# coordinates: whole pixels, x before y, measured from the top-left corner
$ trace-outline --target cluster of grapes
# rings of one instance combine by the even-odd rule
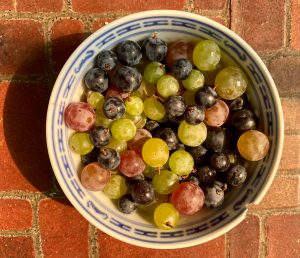
[[[118,199],[119,210],[127,214],[137,209],[153,211],[154,222],[160,229],[170,229],[175,227],[179,219],[179,215],[193,215],[203,207],[219,207],[224,199],[224,192],[227,187],[237,187],[243,184],[247,176],[245,160],[256,161],[266,157],[269,147],[268,137],[256,129],[257,119],[251,110],[245,93],[248,80],[240,68],[232,66],[225,67],[221,62],[221,52],[218,45],[213,40],[205,40],[198,42],[195,47],[192,43],[182,40],[168,45],[155,35],[145,39],[140,47],[138,43],[129,40],[119,43],[115,50],[104,50],[97,56],[96,67],[89,70],[85,76],[86,96],[87,102],[70,103],[65,110],[64,117],[67,126],[77,131],[69,138],[70,149],[81,155],[84,166],[79,175],[83,186],[90,191],[103,191],[110,199]]]

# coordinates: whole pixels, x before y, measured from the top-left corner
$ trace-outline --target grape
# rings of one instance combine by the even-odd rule
[[[152,167],[162,167],[168,160],[169,156],[169,152],[168,145],[162,140],[158,138],[153,138],[146,141],[142,149],[142,156],[145,163]]]
[[[179,219],[179,213],[171,203],[163,203],[159,205],[158,205],[154,212],[154,221],[155,223],[160,229],[167,230],[175,228],[178,223]]]
[[[182,95],[183,98],[187,106],[188,105],[196,105],[195,98],[195,96],[196,92],[189,91],[185,91]]]
[[[81,155],[84,155],[92,151],[94,147],[91,141],[88,133],[75,133],[70,137],[69,141],[69,145],[72,151],[73,151]]]
[[[241,135],[238,140],[237,144],[238,150],[241,156],[247,160],[252,161],[257,161],[263,159],[267,154],[269,150],[269,145],[270,147],[269,141],[266,135],[263,133],[259,131],[255,130],[249,130]]]
[[[194,105],[192,106],[188,106],[185,111],[184,116],[185,121],[190,124],[193,125],[199,124],[204,121],[205,115],[204,108],[201,106]]]
[[[131,193],[132,196],[135,203],[140,204],[147,204],[151,202],[155,199],[155,193],[152,184],[146,181],[138,181],[133,187]]]
[[[121,119],[116,120],[112,123],[111,128],[111,133],[114,138],[119,141],[128,141],[134,137],[136,133],[136,128],[134,124],[131,120],[125,118],[121,118]]]
[[[85,166],[82,170],[80,174],[80,179],[82,184],[87,190],[94,191],[99,191],[103,190],[110,180],[111,176],[111,172],[110,171],[103,168],[96,161]]]
[[[188,152],[193,156],[194,160],[195,163],[198,164],[202,162],[203,162],[204,159],[207,152],[207,150],[204,146],[200,145],[198,146],[188,148]]]
[[[117,97],[110,97],[105,100],[103,107],[103,111],[106,116],[110,119],[118,119],[122,117],[125,112],[125,106],[123,100]]]
[[[181,215],[192,215],[194,214],[201,209],[204,203],[204,194],[201,188],[195,184],[191,182],[184,182],[180,184],[179,184],[173,192],[171,196],[170,201]]]
[[[130,115],[134,116],[139,115],[143,112],[144,108],[144,106],[143,102],[139,97],[135,96],[130,96],[125,102],[126,112]]]
[[[220,100],[217,100],[215,104],[211,107],[206,109],[205,112],[205,117],[204,121],[206,125],[215,127],[219,127],[223,125],[226,121],[229,115],[229,109],[227,105],[224,101]]]
[[[110,148],[115,150],[119,152],[120,153],[126,150],[127,148],[127,142],[125,141],[119,141],[113,138],[111,138],[109,142],[106,146],[102,147],[101,150],[106,150],[104,149]]]
[[[179,179],[178,176],[170,171],[166,170],[163,170],[159,172],[161,173],[156,173],[156,174],[153,179],[152,183],[155,191],[160,194],[171,194],[175,188],[176,188],[179,183]]]
[[[109,197],[111,199],[118,199],[124,195],[125,195],[127,191],[127,187],[125,178],[123,176],[116,174],[117,175],[112,175],[110,180],[103,190],[103,193]]]
[[[142,75],[140,73],[136,68],[127,66],[123,66],[117,70],[115,75],[114,78],[114,82],[117,88],[118,88],[124,92],[131,92],[137,90],[141,84],[142,79]]]
[[[104,96],[99,92],[97,92],[89,91],[87,97],[87,103],[91,105],[94,109],[99,109],[103,107],[104,100]]]
[[[168,146],[169,150],[175,150],[177,147],[178,141],[177,137],[171,128],[163,128],[163,129],[158,131],[155,136],[156,138],[160,138],[166,142]]]
[[[136,176],[140,174],[144,171],[146,166],[143,160],[135,151],[131,150],[125,150],[121,155],[121,162],[119,166],[119,168],[120,172],[126,176],[131,177]]]
[[[219,72],[215,79],[215,84],[216,90],[219,96],[224,99],[228,100],[232,100],[237,98],[241,96],[246,90],[247,86],[247,79],[245,75],[240,68],[231,66],[223,69]]]
[[[232,114],[232,122],[233,127],[239,131],[243,132],[256,129],[256,124],[254,115],[250,110],[246,109],[240,109],[242,110],[238,110]]]
[[[246,103],[244,102],[246,102],[243,97],[239,97],[235,99],[230,103],[229,107],[231,111],[232,110],[239,110],[245,107]]]
[[[144,80],[143,79],[140,86],[136,91],[132,92],[131,96],[137,96],[143,100],[147,99],[150,96],[154,95],[156,91],[156,85],[152,84],[149,83]]]
[[[145,125],[144,128],[149,131],[149,132],[153,134],[154,133],[156,132],[156,128],[157,130],[159,126],[159,123],[156,121],[152,120],[148,120]]]
[[[76,103],[72,103],[67,106],[64,112],[64,119],[67,126],[72,129],[79,132],[84,132],[89,130],[93,127],[95,123],[96,115],[94,109],[88,103],[82,102],[78,102]]]
[[[156,84],[161,77],[165,75],[166,71],[164,65],[158,62],[154,62],[156,61],[149,63],[145,68],[144,73],[144,77],[145,81],[152,84]]]
[[[98,160],[98,158],[100,151],[99,149],[95,147],[92,151],[84,155],[81,155],[81,161],[83,165],[86,165],[93,162],[97,162]]]
[[[147,117],[153,120],[158,120],[162,119],[165,115],[166,113],[164,105],[156,98],[153,96],[144,101],[144,112]]]
[[[225,191],[227,187],[226,184],[223,183],[218,181],[215,181],[213,185],[214,186],[208,187],[205,190],[205,206],[209,208],[214,208],[218,207],[223,203],[224,199],[224,191]]]
[[[198,69],[204,71],[208,71],[215,70],[217,65],[219,62],[221,58],[221,52],[219,47],[214,41],[210,40],[203,40],[196,45],[193,52],[193,59],[194,63]]]
[[[106,149],[101,150],[99,156],[98,161],[102,167],[110,170],[114,170],[119,166],[120,162],[120,154],[115,150],[110,148],[106,148]]]
[[[165,98],[167,98],[169,97],[177,94],[179,90],[179,84],[177,80],[173,76],[169,75],[164,75],[158,80],[157,85],[157,90],[160,95]]]
[[[123,100],[128,98],[129,97],[129,93],[127,92],[123,92],[122,89],[117,88],[113,83],[108,89],[105,94],[105,99],[107,99],[111,97],[117,97]]]
[[[146,167],[144,171],[143,172],[143,173],[145,177],[153,179],[154,177],[157,173],[157,168],[149,167],[151,166],[146,165]]]
[[[205,107],[203,108],[208,108],[213,106],[216,102],[216,96],[217,96],[216,92],[208,86],[200,88],[195,94],[195,101],[197,104],[198,105]]]
[[[97,66],[103,70],[106,71],[110,71],[114,69],[117,65],[118,64],[118,60],[116,55],[113,51],[109,50],[102,50],[97,56]]]
[[[216,177],[216,170],[215,170],[210,167],[206,165],[202,166],[201,165],[198,169],[198,174],[200,185],[209,186],[213,185],[214,182]]]
[[[144,144],[148,139],[152,138],[152,135],[147,130],[143,129],[138,129],[135,134],[134,138],[127,142],[128,149],[133,150],[139,154],[143,153],[142,152],[142,149]]]
[[[198,178],[196,176],[190,175],[189,176],[185,178],[183,182],[191,182],[197,185],[199,185],[199,183],[200,183]]]
[[[142,113],[139,115],[134,116],[124,113],[126,114],[122,117],[125,118],[130,119],[132,122],[133,120],[133,122],[137,129],[143,128],[147,121],[147,118],[145,114],[143,113]]]
[[[153,37],[149,37],[146,39],[144,41],[142,45],[142,50],[147,59],[151,61],[156,61],[160,62],[163,61],[166,55],[167,51],[167,46],[165,42],[161,39],[154,35]]]
[[[204,123],[203,122],[197,125],[191,125],[186,122],[187,121],[182,121],[179,126],[178,129],[178,136],[181,142],[186,145],[192,147],[193,147],[197,146],[201,144],[205,141],[207,134],[207,129]]]
[[[124,195],[119,199],[118,206],[120,211],[126,214],[129,214],[136,210],[137,206],[134,202],[132,196],[128,194],[129,195]]]
[[[85,85],[88,90],[94,91],[102,93],[102,92],[106,91],[109,85],[109,78],[106,72],[103,70],[99,68],[93,68],[89,70],[85,76],[84,81],[85,81]]]
[[[133,66],[138,64],[142,58],[142,54],[140,46],[135,42],[130,40],[125,40],[118,44],[116,48],[116,52],[118,60],[124,65]]]
[[[175,78],[179,80],[183,80],[187,79],[191,72],[193,67],[189,60],[185,59],[178,59],[174,64],[172,68],[172,72]]]
[[[188,59],[192,64],[193,62],[193,58],[192,58],[194,46],[192,43],[188,42],[185,40],[180,40],[173,43],[168,46],[168,52],[167,50],[166,60],[168,67],[172,68],[172,67],[177,60],[180,59]]]
[[[172,172],[176,174],[181,176],[189,174],[193,169],[194,165],[194,161],[192,155],[187,152],[188,151],[182,150],[178,150],[176,151],[170,155],[169,161],[169,165]]]
[[[106,128],[110,128],[112,123],[114,120],[107,118],[103,111],[103,108],[101,108],[96,110],[96,118],[95,125],[96,127],[101,126]]]
[[[229,171],[227,172],[226,179],[228,183],[232,186],[236,187],[242,185],[245,181],[247,177],[247,172],[245,167],[240,165],[236,165],[232,167],[231,167]]]
[[[207,133],[207,137],[205,141],[205,144],[208,149],[213,151],[216,152],[220,152],[228,147],[230,140],[230,138],[228,132],[225,128],[217,127],[213,128],[209,128],[209,129]]]
[[[202,87],[203,87],[205,78],[204,77],[204,76],[199,70],[193,69],[189,75],[186,79],[182,81],[182,83],[186,90],[195,92],[196,91]]]
[[[111,139],[111,134],[109,129],[101,126],[97,126],[99,127],[94,127],[90,132],[90,139],[92,143],[95,147],[100,148],[108,144],[110,139]]]
[[[165,108],[168,115],[171,116],[178,117],[182,115],[185,111],[186,105],[185,105],[183,97],[179,96],[170,96],[165,103]]]
[[[218,172],[222,172],[226,171],[229,167],[230,166],[230,162],[227,156],[228,155],[226,155],[222,153],[214,153],[210,158],[210,166]]]

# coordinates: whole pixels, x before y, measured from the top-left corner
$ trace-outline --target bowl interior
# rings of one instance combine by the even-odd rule
[[[47,142],[50,159],[56,176],[61,187],[71,202],[84,217],[101,230],[123,241],[140,246],[156,248],[174,248],[185,247],[205,242],[222,234],[230,229],[242,220],[249,204],[258,202],[263,196],[271,183],[277,168],[281,153],[282,145],[282,112],[277,92],[272,79],[261,61],[251,48],[233,33],[224,27],[212,21],[197,15],[174,11],[151,11],[128,16],[114,22],[97,31],[81,44],[68,60],[61,72],[53,89],[48,109],[47,122]],[[80,157],[69,150],[68,145],[68,140],[73,131],[67,128],[63,121],[64,108],[71,102],[79,101],[84,92],[83,81],[84,74],[94,65],[96,55],[103,49],[111,49],[120,42],[127,39],[138,41],[142,40],[154,32],[158,32],[159,37],[163,38],[166,42],[173,42],[180,39],[185,39],[197,42],[203,39],[213,39],[220,47],[222,51],[222,62],[227,65],[233,64],[242,68],[249,81],[249,86],[247,92],[252,108],[259,119],[259,129],[268,135],[270,142],[270,149],[269,154],[264,160],[257,162],[247,162],[247,168],[251,171],[243,187],[229,192],[226,196],[224,204],[218,209],[203,209],[195,215],[181,218],[180,223],[174,230],[168,231],[159,230],[149,222],[150,218],[137,213],[129,215],[121,214],[116,208],[115,203],[100,192],[89,192],[82,187],[78,178],[78,173],[80,165]]]

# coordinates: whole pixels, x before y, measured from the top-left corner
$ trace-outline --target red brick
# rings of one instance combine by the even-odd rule
[[[0,6],[0,10],[14,10],[13,4],[13,0],[1,0]]]
[[[273,78],[279,92],[279,94],[288,94],[292,96],[295,93],[300,93],[299,80],[300,82],[300,61],[299,57],[282,57],[271,61],[269,68],[271,74]]]
[[[260,230],[259,221],[258,217],[254,216],[247,216],[246,219],[228,233],[230,246],[230,258],[255,258],[259,257]]]
[[[24,200],[10,199],[0,199],[0,229],[3,230],[23,230],[31,228],[32,224],[32,209],[31,205],[28,201]]]
[[[51,189],[51,179],[53,174],[47,153],[45,132],[46,114],[49,95],[45,87],[35,84],[4,83],[0,83],[0,168],[1,174],[0,187],[0,191],[10,191],[14,190],[33,191],[45,191]]]
[[[34,252],[33,241],[31,237],[20,236],[14,237],[5,237],[1,236],[0,239],[0,251],[1,257],[10,258],[21,258],[19,257],[26,258],[33,258],[35,257]]]
[[[287,215],[282,215],[272,216],[267,219],[266,224],[267,246],[267,257],[269,258],[296,257],[300,257],[300,214],[289,215],[285,214]]]
[[[83,40],[84,38],[84,25],[80,20],[64,19],[63,20],[59,20],[54,23],[51,32],[51,36],[53,51],[53,57],[55,64],[56,71],[59,71],[72,53]]]
[[[48,258],[65,257],[72,257],[83,258],[88,257],[88,222],[71,206],[69,202],[63,199],[58,199],[56,200],[44,200],[40,202],[39,209],[39,218],[43,255]]]
[[[225,19],[218,17],[207,17],[219,23],[224,26],[226,26],[226,22]]]
[[[256,50],[263,51],[274,50],[283,47],[284,41],[284,5],[285,1],[281,0],[245,0],[241,1],[237,0],[233,0],[231,3],[231,29],[234,31],[244,39]]]
[[[180,258],[184,257],[193,258],[203,257],[208,258],[221,258],[226,257],[226,252],[225,237],[223,236],[217,238],[206,243],[192,247],[180,249],[170,250],[163,250],[144,248],[128,244],[111,237],[104,233],[99,231],[98,234],[99,249],[100,257],[110,258],[119,257],[121,253],[123,258],[137,258],[144,257],[159,258],[163,257],[174,258]]]
[[[9,74],[38,74],[43,73],[45,64],[44,40],[42,24],[39,22],[31,20],[0,20],[0,74],[8,75]]]
[[[100,12],[131,11],[131,12],[138,11],[158,9],[179,9],[179,10],[184,8],[185,0],[179,0],[175,1],[171,0],[159,0],[161,1],[153,0],[133,0],[129,1],[119,0],[112,0],[104,2],[105,1],[99,0],[90,1],[82,0],[73,0],[72,3],[74,11],[82,13],[96,13]]]
[[[92,30],[95,31],[101,28],[108,23],[112,22],[112,21],[116,19],[110,18],[98,18],[100,19],[96,19],[93,23],[92,26]]]
[[[280,162],[279,169],[287,170],[292,169],[296,169],[300,168],[300,136],[294,135],[285,135],[283,149],[281,160]]]
[[[45,1],[29,0],[17,0],[17,5],[16,7],[17,11],[32,12],[58,12],[62,10],[63,6],[63,0],[49,0]]]
[[[226,4],[226,0],[194,0],[194,7],[195,9],[208,10],[215,10],[224,9]]]
[[[300,20],[300,1],[298,0],[292,0],[291,7],[291,46],[296,49],[299,50],[300,50],[300,32],[299,28]]]
[[[251,209],[260,209],[281,208],[296,207],[299,203],[299,198],[298,194],[299,186],[299,178],[296,176],[288,177],[280,176],[275,178],[272,184],[267,193],[260,203],[256,205],[251,206]]]
[[[283,109],[284,121],[285,130],[294,130],[299,131],[300,129],[300,100],[295,98],[281,98],[282,108]]]

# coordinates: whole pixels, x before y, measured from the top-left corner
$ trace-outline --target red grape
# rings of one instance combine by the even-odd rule
[[[168,47],[168,51],[166,57],[167,66],[171,68],[177,59],[188,59],[193,65],[193,61],[192,54],[193,56],[194,45],[191,43],[185,40],[180,40],[173,43]]]
[[[152,136],[150,132],[145,129],[138,129],[134,138],[127,142],[127,145],[129,150],[133,150],[140,154],[142,153],[142,148],[144,144],[148,139],[152,138]]]
[[[225,102],[221,100],[217,100],[217,101],[212,107],[205,109],[205,117],[204,121],[206,125],[212,126],[215,127],[219,127],[225,123],[229,115],[229,108]]]
[[[126,176],[131,177],[132,177],[136,176],[140,174],[145,170],[146,166],[143,160],[135,151],[131,150],[125,150],[121,155],[121,161],[119,167],[120,172]]]

